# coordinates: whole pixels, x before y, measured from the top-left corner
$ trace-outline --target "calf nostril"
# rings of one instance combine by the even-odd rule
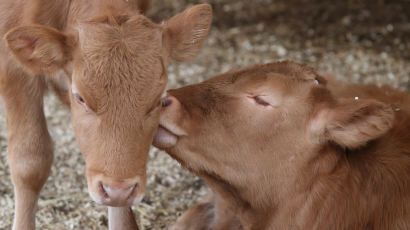
[[[138,187],[138,183],[134,185],[131,190],[128,196],[128,198],[132,197],[136,195],[136,192]]]
[[[163,107],[167,107],[172,104],[172,100],[171,99],[170,100],[168,96],[164,101],[162,105]]]
[[[99,189],[101,193],[102,194],[103,194],[104,198],[107,198],[105,199],[109,198],[109,195],[108,195],[106,190],[105,187],[102,182],[99,182]]]

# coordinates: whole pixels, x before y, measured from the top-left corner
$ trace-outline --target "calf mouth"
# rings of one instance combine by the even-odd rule
[[[172,133],[171,129],[166,126],[162,124],[160,124],[154,136],[153,143],[154,146],[161,149],[164,149],[172,147],[177,144],[178,138],[179,136],[173,132]]]

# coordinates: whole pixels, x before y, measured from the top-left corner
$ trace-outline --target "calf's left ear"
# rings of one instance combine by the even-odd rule
[[[212,20],[212,7],[208,4],[201,4],[192,7],[174,16],[165,22],[163,26],[164,30],[164,44],[170,58],[176,61],[186,61],[195,57],[199,52],[205,39],[208,34]]]
[[[336,107],[324,109],[317,117],[320,121],[315,121],[316,126],[321,123],[323,134],[326,141],[331,141],[341,146],[352,149],[364,146],[367,142],[378,138],[385,134],[393,125],[394,117],[394,113],[391,107],[383,103],[376,101],[363,99],[357,100],[342,99]]]
[[[71,58],[71,52],[73,48],[74,41],[75,40],[52,28],[40,25],[32,24],[34,25],[25,25],[16,27],[10,30],[5,36],[6,43],[11,52],[20,63],[24,67],[35,74],[53,74],[58,70],[63,68]]]

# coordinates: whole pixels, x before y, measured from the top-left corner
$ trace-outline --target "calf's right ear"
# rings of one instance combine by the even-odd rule
[[[321,121],[314,121],[314,125],[321,127],[325,140],[333,142],[343,147],[352,149],[364,146],[367,142],[378,138],[385,134],[392,127],[394,120],[394,113],[391,107],[383,103],[377,101],[365,99],[356,100],[352,99],[342,99],[334,108],[326,108],[315,118]]]
[[[177,61],[186,61],[195,57],[199,52],[211,26],[212,18],[212,7],[208,4],[200,4],[188,9],[181,13],[174,16],[165,22],[163,26],[164,30],[164,45],[171,59]]]
[[[71,51],[73,50],[74,39],[65,35],[62,33],[52,28],[40,25],[25,25],[16,27],[7,32],[5,36],[6,45],[14,56],[19,62],[24,67],[35,74],[52,74],[61,69],[72,59]]]

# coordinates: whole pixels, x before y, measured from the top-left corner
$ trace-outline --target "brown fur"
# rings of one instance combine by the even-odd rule
[[[309,67],[291,62],[280,62],[253,67],[220,75],[202,83],[169,91],[170,104],[162,109],[159,128],[153,144],[162,148],[187,168],[205,180],[216,195],[206,205],[231,211],[236,218],[227,217],[231,222],[240,221],[244,229],[306,229],[363,230],[410,229],[410,94],[385,87],[345,85],[329,79],[329,84]],[[209,210],[196,206],[185,214],[176,225],[176,229],[219,229],[214,220],[225,217],[215,210],[214,219],[210,221],[208,215],[203,214]]]
[[[5,102],[8,132],[8,155],[16,196],[16,213],[13,229],[34,229],[34,214],[39,193],[49,174],[53,157],[52,142],[47,129],[43,111],[43,96],[49,85],[63,102],[70,105],[75,132],[80,148],[86,159],[86,170],[90,194],[97,202],[115,206],[128,205],[135,197],[143,195],[145,187],[145,173],[148,150],[158,123],[160,107],[160,98],[167,81],[166,68],[172,60],[185,61],[194,57],[199,51],[203,41],[209,30],[212,14],[210,5],[199,5],[189,9],[160,25],[152,22],[143,15],[150,5],[151,0],[58,0],[54,1],[38,0],[8,0],[0,2],[0,33],[4,40],[0,45],[0,92]],[[107,201],[103,185],[122,191],[133,188],[130,200]],[[185,23],[186,18],[190,20],[189,24]],[[179,36],[173,36],[177,31]]]

